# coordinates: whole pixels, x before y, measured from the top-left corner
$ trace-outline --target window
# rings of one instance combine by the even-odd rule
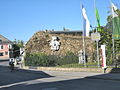
[[[3,45],[0,45],[0,49],[3,49]]]
[[[1,49],[3,49],[3,45],[1,45]]]
[[[12,49],[12,45],[10,44],[8,44],[8,48],[11,49]]]
[[[0,38],[0,43],[2,43],[2,40]]]
[[[8,55],[8,52],[5,52],[5,55]]]
[[[3,52],[0,52],[0,56],[3,56]]]

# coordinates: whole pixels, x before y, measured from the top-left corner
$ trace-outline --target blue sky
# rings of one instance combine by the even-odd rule
[[[50,29],[61,30],[63,29],[63,27],[67,28],[71,30],[81,30],[83,29],[82,16],[81,7],[81,3],[83,4],[86,10],[88,18],[92,26],[96,26],[95,16],[94,11],[94,0],[0,0],[0,34],[1,34],[11,40],[15,40],[13,39],[28,41],[31,36],[36,32],[40,30]],[[109,14],[107,13],[109,10],[110,4],[109,0],[96,0],[96,7],[98,8],[99,12],[101,25],[105,26],[107,22],[106,19]],[[119,7],[120,7],[120,0],[111,0]]]

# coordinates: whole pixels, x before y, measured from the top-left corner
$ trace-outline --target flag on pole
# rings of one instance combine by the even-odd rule
[[[84,25],[84,32],[83,30],[84,36],[89,37],[90,28],[90,24],[87,16],[85,8],[84,8],[82,4],[82,12]]]
[[[118,9],[111,1],[111,8],[112,14],[113,28],[113,39],[120,39],[120,17],[118,16],[117,9]]]
[[[96,13],[97,25],[98,26],[97,30],[100,31],[101,31],[100,23],[100,19],[97,7],[96,9],[95,12]]]
[[[117,9],[117,5],[116,7],[111,1],[111,7],[112,11],[111,9],[112,13],[112,17],[115,18],[113,17],[118,17],[118,16],[117,12],[116,12],[118,8]]]

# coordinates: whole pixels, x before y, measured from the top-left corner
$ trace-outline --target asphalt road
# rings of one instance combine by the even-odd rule
[[[8,61],[10,60],[1,60],[0,58],[0,66],[9,66],[8,62],[9,63]]]
[[[98,75],[103,75],[99,73],[81,72],[70,72],[52,71],[43,71],[27,70],[23,70],[16,68],[15,71],[11,72],[10,71],[7,65],[7,62],[0,62],[5,64],[5,67],[4,65],[0,65],[0,90],[120,90],[120,81],[112,80],[97,79],[89,78],[85,78],[88,77]]]

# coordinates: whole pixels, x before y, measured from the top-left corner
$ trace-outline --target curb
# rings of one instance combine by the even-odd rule
[[[68,71],[81,72],[93,72],[100,73],[104,73],[104,70],[101,68],[66,68],[52,67],[39,67],[27,66],[23,66],[22,69],[32,69],[39,70],[44,71],[42,70],[55,71],[66,71],[70,72]],[[113,68],[108,68],[106,71],[106,73],[110,73],[112,69]]]

